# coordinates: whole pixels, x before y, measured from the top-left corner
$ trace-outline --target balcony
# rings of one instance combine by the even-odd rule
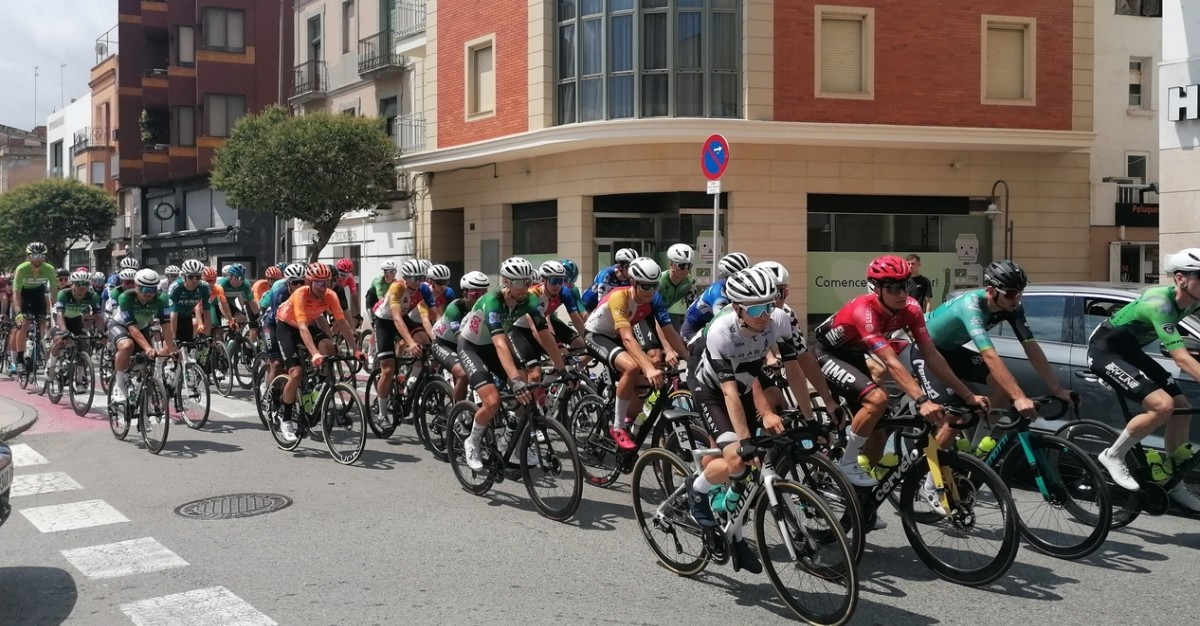
[[[396,117],[394,124],[394,139],[402,155],[422,151],[426,149],[426,121],[423,114],[410,113]]]
[[[360,40],[358,50],[358,72],[360,76],[389,74],[402,71],[405,63],[405,57],[395,52],[397,37],[393,31],[383,31],[364,39]]]
[[[397,0],[397,24],[395,30],[396,44],[394,52],[401,55],[424,57],[426,44],[426,0]]]
[[[324,61],[308,61],[295,66],[292,70],[292,87],[290,101],[300,103],[324,98],[327,87],[326,65]]]
[[[76,155],[89,149],[96,148],[107,148],[110,144],[108,129],[103,127],[86,127],[83,129],[75,132],[73,136],[72,153]]]

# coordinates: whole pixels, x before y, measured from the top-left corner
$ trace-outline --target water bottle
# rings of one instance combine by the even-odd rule
[[[1164,460],[1164,470],[1169,474],[1173,474],[1180,467],[1191,459],[1195,454],[1194,446],[1190,443],[1185,443],[1180,446],[1170,455],[1169,459]]]
[[[955,446],[958,451],[963,452],[970,452],[970,440],[964,437],[958,437],[955,441]]]
[[[986,457],[994,448],[997,442],[991,437],[986,435],[980,442],[978,447],[975,452],[975,456],[982,459]]]
[[[302,394],[302,406],[304,411],[311,414],[313,412],[317,398],[318,393],[314,390]]]
[[[896,453],[892,452],[883,455],[879,463],[871,473],[877,480],[882,478],[895,468],[899,466],[900,462],[899,456]]]
[[[641,428],[648,419],[647,412],[640,412],[629,429],[630,436],[635,437],[639,433]]]
[[[1148,450],[1146,454],[1148,464],[1151,470],[1152,480],[1158,482],[1167,480],[1170,476],[1168,469],[1165,465],[1163,456],[1158,450]]]

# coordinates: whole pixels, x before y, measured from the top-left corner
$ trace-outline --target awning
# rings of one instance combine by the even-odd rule
[[[93,251],[102,250],[108,247],[110,241],[106,240],[92,242],[87,248],[88,251]]]

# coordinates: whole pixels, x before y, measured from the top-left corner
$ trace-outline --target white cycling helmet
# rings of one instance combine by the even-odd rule
[[[653,259],[646,257],[640,257],[631,262],[629,268],[628,273],[633,282],[646,284],[651,283],[657,283],[661,275],[661,269],[657,263]]]
[[[155,270],[148,268],[137,270],[135,279],[138,285],[142,287],[153,287],[157,288],[160,280],[158,273]]]
[[[412,276],[422,277],[426,276],[426,270],[422,265],[420,260],[415,259],[406,261],[401,265],[400,272],[405,278]]]
[[[183,262],[181,269],[183,274],[194,275],[198,275],[203,273],[204,267],[203,263],[195,259],[190,259]]]
[[[165,274],[169,277],[174,276],[178,276],[181,272],[180,267],[175,265],[170,265],[165,268]]]
[[[429,270],[432,266],[432,262],[426,259],[415,259],[421,269],[422,272],[427,274]]]
[[[728,278],[724,288],[725,295],[733,303],[744,305],[752,305],[773,301],[776,290],[776,285],[774,277],[770,271],[764,268],[750,268],[735,273]]]
[[[127,256],[120,261],[119,267],[122,269],[132,269],[136,270],[140,267],[140,263],[137,258],[129,257]]]
[[[448,266],[440,264],[435,264],[430,267],[427,272],[427,277],[432,280],[439,281],[448,281],[451,277],[451,272]]]
[[[138,270],[131,268],[123,268],[118,274],[118,279],[121,281],[126,281],[135,280]]]
[[[473,271],[465,274],[460,280],[460,287],[464,290],[490,289],[491,284],[490,278],[485,274],[479,271]]]
[[[786,285],[790,284],[790,276],[788,270],[781,264],[775,261],[764,261],[754,265],[753,268],[760,268],[768,270],[773,276],[777,285]]]
[[[680,264],[689,264],[693,262],[693,250],[688,244],[678,243],[669,247],[667,254],[668,259],[671,263]]]
[[[396,262],[392,260],[386,260],[381,263],[380,268],[381,272],[387,272],[391,271],[394,272],[398,270],[398,266]]]
[[[304,263],[292,263],[285,267],[283,274],[285,278],[292,280],[303,279],[306,277],[307,267]]]
[[[536,275],[535,271],[531,263],[527,260],[521,257],[511,257],[503,262],[500,269],[500,274],[502,278],[509,280],[534,280]]]
[[[91,282],[91,273],[84,271],[77,271],[70,274],[69,281],[73,283],[82,282]]]
[[[736,252],[725,255],[718,261],[718,269],[722,275],[728,276],[745,269],[749,268],[749,258],[743,253]]]
[[[614,256],[615,263],[632,263],[635,259],[639,258],[639,254],[637,250],[630,248],[623,248],[618,250]]]
[[[93,282],[98,281],[102,283],[106,281],[107,277],[103,272],[98,271],[91,274],[91,279]]]
[[[556,277],[565,279],[567,275],[567,271],[565,267],[561,262],[554,260],[550,260],[543,263],[539,268],[539,273],[542,278],[547,278]]]
[[[1177,272],[1200,272],[1200,248],[1187,248],[1176,253],[1169,258],[1164,265],[1164,269],[1165,273],[1170,274]]]

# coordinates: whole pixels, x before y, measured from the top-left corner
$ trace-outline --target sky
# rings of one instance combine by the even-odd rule
[[[27,130],[37,125],[44,125],[48,116],[64,104],[87,93],[90,71],[96,60],[95,40],[117,24],[117,0],[0,0],[0,124]],[[35,119],[34,67],[38,69]]]

